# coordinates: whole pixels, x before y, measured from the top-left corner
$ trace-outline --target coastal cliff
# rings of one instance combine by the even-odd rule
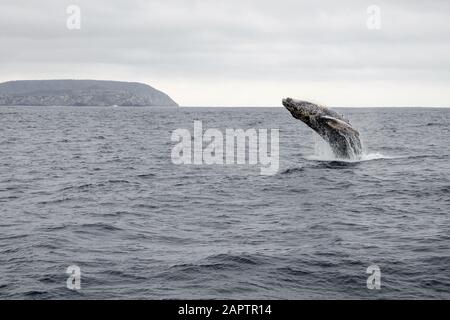
[[[0,105],[7,106],[115,106],[177,106],[179,105],[166,94],[146,84],[133,82],[106,81],[94,80],[19,80],[0,83]]]

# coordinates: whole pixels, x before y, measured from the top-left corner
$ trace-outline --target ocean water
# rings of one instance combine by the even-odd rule
[[[0,298],[7,299],[207,299],[349,299],[450,298],[450,109],[401,108],[363,109],[340,109],[361,132],[365,153],[361,161],[344,162],[333,159],[312,131],[282,108],[136,108],[0,107]],[[171,132],[179,127],[192,130],[194,120],[203,120],[203,128],[263,128],[280,130],[280,167],[277,175],[261,176],[258,167],[248,165],[208,166],[173,165],[171,159]],[[77,291],[66,289],[66,267],[77,264],[81,269],[81,289]],[[368,290],[366,268],[377,264],[381,271],[381,290]]]

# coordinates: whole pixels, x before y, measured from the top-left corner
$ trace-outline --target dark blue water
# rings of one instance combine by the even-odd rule
[[[0,298],[54,298],[73,299],[146,298],[157,299],[180,298],[280,298],[284,299],[341,298],[450,298],[450,109],[340,109],[361,132],[366,150],[366,161],[354,162],[327,161],[314,157],[315,140],[311,132],[282,108],[214,109],[6,107],[0,107]],[[172,164],[170,156],[173,145],[170,134],[177,128],[192,129],[194,120],[202,120],[204,128],[280,128],[280,170],[275,176],[261,176],[256,166],[192,166]],[[82,270],[81,291],[72,291],[66,288],[66,267],[77,264]],[[381,268],[381,291],[368,290],[366,269],[374,263]]]

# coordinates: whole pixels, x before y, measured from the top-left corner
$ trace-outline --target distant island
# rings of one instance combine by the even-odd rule
[[[3,106],[177,106],[179,105],[166,94],[157,90],[150,86],[145,84],[134,82],[104,81],[96,80],[19,80],[0,83],[0,105]]]

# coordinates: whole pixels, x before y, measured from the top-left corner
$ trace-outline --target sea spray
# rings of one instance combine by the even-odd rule
[[[322,139],[319,135],[314,132],[312,132],[314,144],[314,154],[311,156],[305,157],[309,160],[322,161],[334,161],[355,162],[375,160],[384,159],[392,159],[397,157],[387,156],[382,154],[378,152],[368,152],[361,138],[361,152],[358,156],[353,152],[350,159],[343,159],[336,157],[330,145]]]
[[[335,160],[336,158],[329,144],[324,141],[319,135],[314,132],[312,132],[314,144],[314,157],[318,160]]]

